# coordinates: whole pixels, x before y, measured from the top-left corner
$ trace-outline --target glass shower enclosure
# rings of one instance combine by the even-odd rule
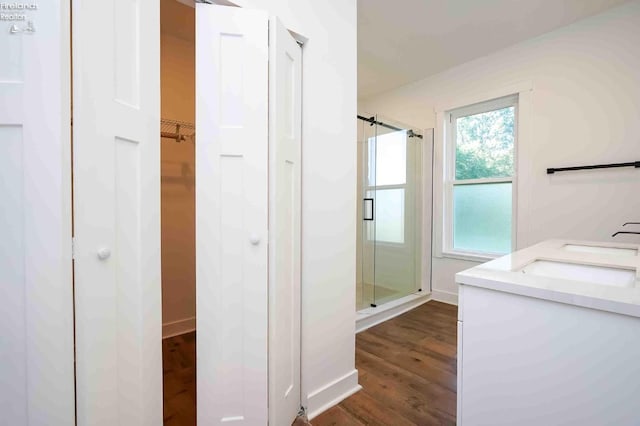
[[[358,237],[358,266],[356,300],[356,310],[379,306],[421,290],[422,182],[423,137],[418,130],[378,116],[358,116],[358,169],[359,177],[358,188],[360,203],[358,210],[359,228]]]

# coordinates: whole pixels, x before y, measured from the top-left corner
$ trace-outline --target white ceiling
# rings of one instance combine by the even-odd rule
[[[365,98],[416,81],[474,59],[606,10],[628,0],[358,0],[358,97]],[[161,0],[161,32],[194,42],[195,10],[185,4],[188,0]]]
[[[435,74],[452,67],[553,30],[625,2],[627,0],[392,0],[358,0],[358,98],[365,98]]]

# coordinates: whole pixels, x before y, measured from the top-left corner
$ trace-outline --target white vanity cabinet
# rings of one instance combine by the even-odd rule
[[[598,253],[576,254],[564,249],[566,242],[549,241],[457,274],[456,279],[459,285],[458,358],[458,424],[464,426],[477,425],[640,425],[640,298],[637,247],[623,246],[636,251],[634,257]],[[561,264],[593,266],[602,269],[601,283],[581,281],[581,276],[557,278],[558,274],[529,274],[530,265],[541,259]],[[630,270],[637,277],[629,283],[628,276],[615,277]],[[615,278],[608,281],[608,267]],[[555,265],[562,275],[564,267]]]

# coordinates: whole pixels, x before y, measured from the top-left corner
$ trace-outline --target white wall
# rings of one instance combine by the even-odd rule
[[[445,105],[454,105],[467,99],[479,100],[483,96],[516,86],[533,88],[526,95],[526,105],[521,110],[522,119],[527,122],[527,129],[518,146],[518,180],[517,247],[521,248],[545,239],[559,237],[594,240],[612,241],[611,235],[626,221],[640,221],[640,171],[636,169],[622,169],[546,175],[545,168],[550,167],[636,161],[640,159],[640,2],[634,1],[566,27],[376,97],[359,101],[362,107],[425,128],[443,126],[436,119],[436,110]],[[457,291],[454,281],[455,272],[474,266],[472,262],[435,257],[433,265],[434,297],[455,302]],[[615,241],[640,242],[640,238],[620,236]],[[436,170],[441,170],[442,156],[436,158]],[[442,201],[435,198],[435,210],[441,209]]]
[[[356,210],[356,137],[357,89],[356,0],[332,0],[323,1],[303,0],[236,0],[237,4],[244,7],[263,9],[279,17],[288,28],[308,38],[303,50],[303,69],[302,230],[302,394],[311,416],[328,407],[358,389],[355,363]]]

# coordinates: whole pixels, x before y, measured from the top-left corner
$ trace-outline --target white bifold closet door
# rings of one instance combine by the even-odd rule
[[[232,423],[242,425],[290,425],[300,405],[300,345],[299,341],[300,257],[300,49],[282,26],[273,21],[272,36],[276,38],[269,47],[269,17],[265,12],[231,7],[196,4],[196,206],[197,368],[198,424],[202,426]]]
[[[73,76],[74,212],[75,252],[77,425],[82,426],[157,426],[163,423],[162,388],[160,241],[160,30],[159,2],[155,0],[121,0],[99,1],[73,0]]]
[[[39,1],[37,10],[18,11],[34,22],[0,20],[0,386],[0,424],[21,426],[52,425],[74,425],[73,312],[73,295],[71,247],[71,178],[69,50],[70,9],[67,2],[60,0]],[[2,14],[11,14],[11,10],[3,9]]]
[[[197,423],[202,426],[222,424],[263,425],[267,423],[267,331],[268,127],[268,17],[265,12],[196,3],[196,271],[197,353]]]
[[[301,93],[302,49],[277,18],[272,18],[270,26],[269,118],[270,131],[269,150],[269,364],[269,425],[290,425],[300,409],[300,347],[301,294],[300,290],[301,192]]]

